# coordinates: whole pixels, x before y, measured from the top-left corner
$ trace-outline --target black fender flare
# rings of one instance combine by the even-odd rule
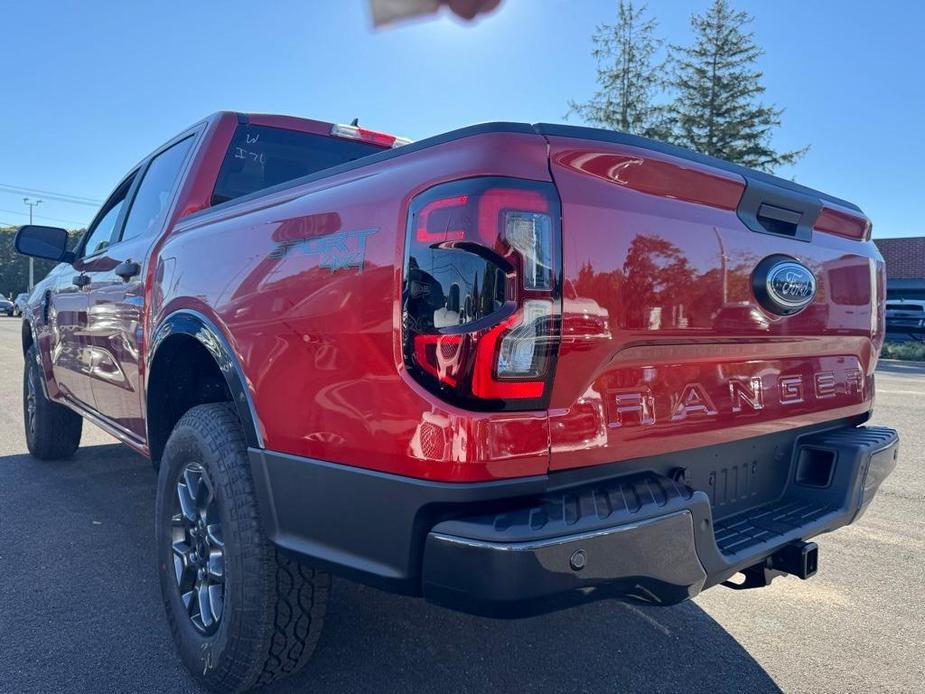
[[[224,333],[207,317],[201,313],[190,309],[178,309],[161,320],[154,331],[147,351],[145,377],[145,392],[148,392],[147,383],[153,362],[159,348],[168,337],[179,334],[187,335],[195,339],[211,354],[223,375],[244,431],[247,445],[252,448],[264,448],[264,442],[248,384],[241,365]]]

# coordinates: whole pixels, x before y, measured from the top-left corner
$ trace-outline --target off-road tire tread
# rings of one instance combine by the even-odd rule
[[[30,346],[25,355],[23,394],[23,409],[24,429],[28,450],[32,456],[41,460],[56,460],[71,457],[80,445],[83,420],[81,416],[67,407],[49,400],[45,395],[39,379],[41,375],[34,373],[38,368],[36,346]],[[25,402],[28,384],[24,381],[30,378],[35,378],[36,401],[35,424],[35,436],[30,436]]]
[[[259,686],[270,684],[281,676],[295,673],[308,662],[316,647],[321,634],[323,619],[330,592],[330,576],[302,565],[276,550],[276,590],[277,600],[274,612],[273,633],[270,642],[269,653],[257,682]]]
[[[174,438],[187,428],[193,429],[207,442],[217,462],[218,469],[208,470],[214,485],[222,487],[228,513],[239,537],[239,557],[233,559],[247,582],[246,599],[229,607],[239,615],[237,632],[228,634],[228,641],[214,669],[199,679],[208,687],[222,691],[242,691],[274,682],[279,678],[296,672],[308,662],[318,643],[330,591],[330,575],[302,565],[275,548],[268,540],[262,526],[242,426],[233,407],[227,402],[195,406],[183,415],[167,443],[161,468],[165,475]],[[173,614],[167,610],[171,630],[178,641],[182,637]],[[224,619],[228,618],[229,596],[226,591]],[[227,548],[230,528],[225,528],[225,539]]]

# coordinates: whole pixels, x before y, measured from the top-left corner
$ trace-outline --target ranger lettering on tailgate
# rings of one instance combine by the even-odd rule
[[[632,426],[648,426],[664,422],[681,422],[697,416],[713,417],[723,412],[733,415],[760,412],[768,406],[792,406],[814,401],[822,401],[838,397],[850,398],[853,394],[862,400],[864,392],[864,378],[859,368],[819,371],[808,377],[801,374],[791,374],[765,378],[754,377],[746,379],[732,378],[726,381],[725,393],[719,383],[719,397],[711,396],[710,391],[704,384],[697,382],[686,383],[678,391],[656,395],[650,387],[612,390],[608,402],[609,408],[608,427],[613,428]]]

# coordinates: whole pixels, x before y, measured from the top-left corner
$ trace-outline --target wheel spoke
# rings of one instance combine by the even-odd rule
[[[219,584],[213,584],[208,587],[209,598],[211,611],[213,617],[216,623],[221,619],[223,608],[223,586]]]
[[[188,614],[192,616],[192,607],[195,601],[193,600],[194,594],[194,590],[190,590],[181,594],[181,598],[187,610]]]
[[[200,502],[199,496],[202,477],[200,473],[191,466],[187,466],[183,475],[183,481],[187,489],[190,499],[196,508],[199,508]]]
[[[27,412],[27,421],[30,433],[34,435],[35,429],[36,399],[36,389],[31,370],[26,375],[27,391],[26,406]]]
[[[214,619],[212,608],[211,596],[205,581],[198,583],[197,591],[199,614],[203,626],[208,627],[213,623]]]
[[[224,558],[222,550],[213,549],[210,553],[207,563],[207,573],[211,581],[219,583],[224,583]]]
[[[207,526],[207,538],[209,542],[213,547],[224,548],[224,543],[221,531],[221,526],[217,523],[212,523]]]
[[[203,474],[200,478],[199,487],[197,491],[197,501],[198,507],[203,513],[204,517],[207,517],[214,500],[214,493],[210,481]]]
[[[188,486],[182,482],[177,485],[177,494],[181,511],[183,515],[189,523],[195,523],[197,516],[195,501],[191,495]]]
[[[182,583],[183,575],[186,569],[184,557],[176,553],[175,552],[173,559],[174,559],[175,577],[179,586]]]
[[[192,566],[191,557],[192,548],[184,542],[179,542],[172,545],[176,578],[181,591],[182,592],[192,584],[191,576],[195,576],[195,570]]]

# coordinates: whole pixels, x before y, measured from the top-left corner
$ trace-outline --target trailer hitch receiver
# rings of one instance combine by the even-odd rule
[[[738,590],[765,587],[776,577],[788,574],[796,576],[804,580],[816,574],[818,567],[818,545],[814,542],[795,541],[785,546],[761,562],[743,570],[744,579],[740,584],[727,580],[721,585]]]

